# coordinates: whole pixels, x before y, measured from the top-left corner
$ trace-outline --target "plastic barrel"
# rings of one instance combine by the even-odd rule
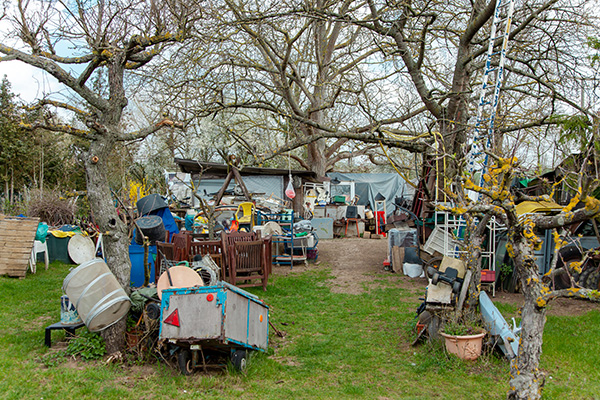
[[[158,194],[150,194],[138,200],[136,204],[138,211],[139,215],[142,216],[146,215],[154,211],[159,209],[168,207],[168,206],[164,199]]]
[[[162,218],[156,215],[148,215],[140,218],[136,220],[137,225],[142,232],[144,236],[148,237],[150,242],[163,241],[165,238],[166,232]],[[136,229],[135,242],[140,245],[143,244],[143,236]]]
[[[90,331],[100,331],[107,328],[117,322],[128,313],[131,303],[129,298],[115,277],[109,269],[104,260],[98,258],[84,263],[70,272],[64,280],[62,289],[74,304],[79,315]]]
[[[132,267],[131,266],[130,279],[130,283],[132,287],[139,287],[143,285],[145,276],[144,263],[143,264],[144,252],[144,248],[140,245],[129,245],[129,255]],[[150,264],[150,282],[155,282],[155,259],[157,254],[157,250],[156,246],[149,246],[149,252],[148,261]]]

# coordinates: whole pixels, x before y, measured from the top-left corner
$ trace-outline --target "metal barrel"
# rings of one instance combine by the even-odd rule
[[[77,312],[90,331],[100,331],[107,328],[117,322],[126,315],[129,310],[131,303],[129,298],[115,277],[109,269],[104,260],[98,258],[82,264],[69,273],[63,283],[63,290],[75,306]]]

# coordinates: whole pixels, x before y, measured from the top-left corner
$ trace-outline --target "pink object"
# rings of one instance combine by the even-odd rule
[[[445,338],[445,344],[446,348],[449,353],[457,355],[459,358],[467,360],[476,360],[481,355],[483,338],[487,332],[481,332],[483,333],[473,335],[457,336],[450,335],[440,332],[440,335]]]

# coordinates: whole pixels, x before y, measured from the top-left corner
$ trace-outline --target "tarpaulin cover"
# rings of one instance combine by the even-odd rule
[[[355,182],[355,195],[359,196],[358,205],[369,205],[372,211],[375,209],[375,198],[379,192],[385,197],[386,209],[388,215],[392,214],[395,209],[394,203],[395,197],[403,197],[410,201],[413,197],[414,191],[413,187],[406,183],[404,179],[396,173],[341,173],[335,172],[326,174],[331,179],[337,178],[342,182]]]
[[[149,215],[156,215],[162,218],[164,227],[169,233],[170,237],[174,234],[179,233],[179,229],[169,208],[165,207],[157,210],[152,211]],[[136,231],[134,230],[133,238],[131,244],[135,244]]]

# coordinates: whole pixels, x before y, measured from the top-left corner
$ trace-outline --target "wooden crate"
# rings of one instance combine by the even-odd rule
[[[23,218],[0,215],[0,275],[23,278],[25,277],[39,222],[39,218]]]

